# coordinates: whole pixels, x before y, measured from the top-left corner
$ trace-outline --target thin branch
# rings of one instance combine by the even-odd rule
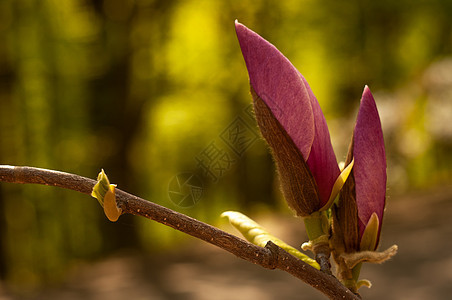
[[[254,245],[238,237],[195,219],[167,208],[140,198],[116,188],[117,203],[123,212],[144,217],[158,222],[219,247],[245,260],[269,269],[280,269],[298,278],[322,292],[331,299],[351,299],[356,300],[361,299],[351,292],[334,277],[321,272],[288,253],[270,241],[265,248]],[[96,180],[69,173],[30,167],[21,167],[0,165],[0,181],[13,183],[32,184],[40,184],[59,187],[76,191],[90,195]]]

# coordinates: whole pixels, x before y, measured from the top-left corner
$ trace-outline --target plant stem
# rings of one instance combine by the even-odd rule
[[[317,289],[331,299],[360,299],[333,277],[317,270],[287,252],[273,243],[269,241],[264,249],[210,225],[180,213],[130,194],[116,188],[117,203],[123,212],[146,217],[219,247],[243,259],[270,269],[280,269],[298,278]],[[5,182],[27,184],[41,184],[69,189],[90,195],[96,181],[88,178],[73,174],[38,168],[0,165],[0,182]]]
[[[311,251],[315,254],[315,259],[320,266],[320,270],[327,274],[332,275],[331,269],[330,258],[329,235],[329,222],[326,211],[318,211],[308,216],[303,218],[305,225],[306,230],[311,246]]]

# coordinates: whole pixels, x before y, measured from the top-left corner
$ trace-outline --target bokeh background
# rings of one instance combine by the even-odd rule
[[[363,292],[364,299],[443,299],[452,293],[451,229],[447,221],[452,210],[452,2],[448,0],[419,1],[247,0],[234,1],[106,0],[1,0],[0,8],[0,164],[34,166],[71,172],[93,178],[103,167],[112,181],[122,189],[230,231],[235,232],[219,215],[226,210],[239,210],[262,222],[269,230],[297,247],[306,239],[301,221],[293,217],[280,195],[272,161],[265,144],[260,138],[251,110],[247,72],[235,34],[234,23],[235,18],[277,46],[306,77],[318,99],[327,119],[338,161],[345,158],[363,87],[368,84],[373,92],[381,115],[388,157],[388,206],[383,233],[382,248],[397,243],[401,251],[393,261],[381,266],[365,266],[363,272],[376,286]],[[276,299],[323,299],[321,293],[281,272],[265,270],[242,261],[223,251],[145,219],[123,215],[117,223],[108,222],[96,199],[73,192],[49,187],[0,183],[0,299],[213,299]]]

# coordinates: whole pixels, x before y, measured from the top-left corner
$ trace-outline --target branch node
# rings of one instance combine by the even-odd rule
[[[265,249],[269,250],[270,253],[269,258],[269,269],[274,269],[277,267],[277,263],[280,255],[279,256],[280,251],[280,247],[278,246],[270,240],[266,243],[265,248]]]

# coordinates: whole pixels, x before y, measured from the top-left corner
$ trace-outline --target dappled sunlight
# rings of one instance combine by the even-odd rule
[[[218,55],[223,47],[221,43],[222,39],[219,31],[216,14],[218,13],[214,2],[208,1],[202,1],[202,3],[194,1],[185,1],[176,9],[173,21],[170,27],[165,29],[168,31],[169,38],[165,50],[167,59],[166,63],[166,67],[168,74],[176,83],[197,87],[201,89],[220,83],[218,73],[224,72]]]

